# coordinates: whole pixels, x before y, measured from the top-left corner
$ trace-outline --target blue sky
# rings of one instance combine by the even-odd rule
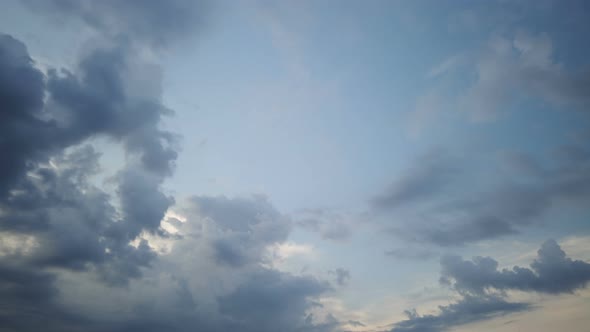
[[[0,94],[6,119],[0,135],[0,150],[8,162],[0,168],[0,286],[18,273],[47,282],[27,302],[10,292],[1,303],[9,331],[35,330],[37,323],[57,331],[67,327],[74,331],[154,329],[220,331],[523,331],[582,331],[588,325],[590,265],[589,261],[590,137],[590,49],[584,42],[590,27],[590,9],[584,1],[171,1],[6,1],[0,14]],[[34,323],[24,323],[24,311],[39,312]]]

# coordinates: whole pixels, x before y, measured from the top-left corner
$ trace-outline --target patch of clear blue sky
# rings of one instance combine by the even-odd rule
[[[565,18],[547,20],[548,11],[540,4],[527,9],[514,3],[504,7],[482,2],[445,1],[441,2],[346,1],[337,3],[327,1],[253,6],[248,1],[227,9],[209,30],[196,34],[195,44],[189,52],[170,55],[166,64],[167,83],[166,96],[179,115],[170,122],[183,133],[185,143],[173,187],[183,193],[202,192],[237,194],[265,191],[280,208],[288,211],[311,206],[362,207],[368,198],[396,175],[413,158],[434,146],[458,151],[511,149],[538,151],[563,140],[567,133],[583,126],[572,113],[567,116],[529,103],[515,105],[496,121],[481,124],[468,121],[466,114],[454,114],[424,132],[419,139],[407,137],[407,116],[414,108],[417,99],[427,93],[433,82],[427,75],[431,69],[451,56],[483,47],[492,34],[510,34],[517,30],[547,33],[556,40],[569,40],[560,25]],[[446,87],[462,87],[474,74],[470,72],[460,72]],[[580,52],[570,52],[566,49],[555,53],[556,59],[567,63]]]

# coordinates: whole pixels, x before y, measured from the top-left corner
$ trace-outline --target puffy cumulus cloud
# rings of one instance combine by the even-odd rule
[[[4,163],[0,178],[1,228],[15,232],[31,234],[38,238],[39,252],[36,263],[81,269],[88,263],[103,262],[107,248],[114,255],[123,254],[131,263],[134,255],[127,244],[143,230],[155,231],[171,200],[162,194],[159,186],[166,175],[171,174],[176,153],[168,144],[173,135],[158,128],[162,115],[169,111],[161,104],[159,95],[141,96],[129,95],[125,87],[127,76],[133,76],[127,69],[133,55],[130,50],[116,45],[110,48],[94,50],[84,56],[75,72],[50,70],[47,78],[35,68],[24,45],[10,36],[3,35],[0,39],[2,101],[5,106],[2,112],[2,137],[0,151],[10,162]],[[63,153],[96,136],[103,136],[122,143],[128,154],[127,165],[118,177],[120,201],[124,218],[119,218],[109,196],[87,182],[98,169],[98,156],[90,146],[67,154]],[[31,84],[10,84],[24,79],[31,80]],[[142,252],[140,261],[145,265],[147,255]]]
[[[32,244],[27,250],[17,251],[2,257],[1,261],[16,262],[40,268],[47,267],[57,267],[75,270],[84,270],[92,266],[104,268],[115,260],[125,259],[126,265],[120,264],[127,271],[117,270],[110,273],[120,274],[121,281],[139,274],[138,266],[146,266],[151,256],[150,250],[145,246],[131,247],[127,237],[112,231],[117,225],[128,224],[127,220],[117,218],[116,208],[111,204],[109,195],[89,183],[89,178],[96,169],[98,154],[89,145],[67,153],[52,157],[48,163],[28,172],[25,181],[20,185],[13,187],[10,196],[1,202],[0,227],[9,235],[31,237]]]
[[[296,275],[280,271],[264,264],[266,252],[253,249],[263,245],[253,245],[258,235],[252,234],[249,260],[238,266],[232,266],[218,260],[212,253],[211,239],[222,237],[226,226],[217,223],[200,213],[192,198],[185,209],[176,213],[183,221],[175,225],[177,232],[174,237],[167,237],[163,240],[172,242],[170,251],[159,255],[150,261],[150,267],[144,270],[141,278],[132,278],[124,289],[96,281],[94,270],[59,273],[51,278],[58,279],[51,284],[60,298],[47,306],[85,319],[74,325],[74,331],[97,331],[106,329],[117,331],[160,331],[164,329],[174,331],[226,331],[230,330],[253,331],[335,331],[340,323],[327,313],[318,314],[318,302],[332,291],[331,284],[309,275]],[[236,199],[243,206],[249,201],[251,206],[260,205],[255,199]],[[222,198],[208,197],[213,200]],[[94,301],[85,301],[89,297]]]
[[[462,298],[456,302],[445,306],[440,306],[438,314],[420,315],[414,310],[406,311],[408,319],[397,323],[391,331],[395,332],[406,331],[445,331],[457,326],[515,312],[533,309],[533,305],[528,303],[506,301],[508,290],[517,290],[525,292],[536,292],[552,294],[571,293],[586,286],[590,280],[590,264],[582,261],[570,259],[554,240],[547,240],[538,251],[538,255],[529,268],[524,268],[516,266],[511,269],[498,270],[498,262],[491,257],[475,257],[472,261],[467,261],[457,256],[446,256],[441,259],[441,284],[451,286]]]
[[[72,0],[53,0],[49,1],[25,0],[26,4],[35,11],[60,19],[76,18],[110,38],[126,35],[130,40],[146,42],[154,46],[164,46],[194,30],[194,26],[202,24],[209,6],[206,1],[175,0],[163,2],[155,0],[141,1],[143,0],[119,1],[114,0],[100,1],[84,0],[80,1]]]
[[[59,272],[90,273],[101,283],[111,285],[127,285],[130,280],[140,278],[144,269],[150,266],[156,255],[147,242],[137,238],[141,232],[162,233],[160,221],[173,200],[163,194],[161,186],[166,176],[172,174],[176,157],[175,135],[160,129],[161,117],[171,112],[161,103],[161,92],[157,89],[142,89],[137,76],[143,67],[154,68],[151,64],[146,64],[135,50],[116,42],[87,50],[73,69],[47,69],[47,76],[37,69],[25,45],[9,35],[0,34],[0,152],[4,161],[0,167],[0,227],[3,237],[27,240],[22,248],[13,243],[0,255],[0,264],[7,273],[2,273],[2,293],[3,321],[16,330],[37,330],[42,326],[49,330],[69,330],[68,324],[79,324],[84,318],[68,314],[56,302],[59,292],[54,283]],[[100,171],[99,154],[88,143],[99,136],[123,146],[127,156],[124,167],[114,179],[119,199],[115,199],[92,183],[93,177]],[[151,85],[157,86],[160,78],[154,75]]]
[[[386,226],[395,234],[409,241],[442,246],[455,246],[515,234],[538,222],[551,208],[559,206],[586,206],[590,195],[590,154],[586,148],[576,145],[557,147],[541,157],[520,153],[504,153],[493,163],[483,166],[471,163],[472,161],[447,157],[429,158],[429,164],[420,159],[416,161],[416,168],[407,172],[389,189],[379,196],[378,204],[373,204],[373,211],[380,218],[388,220]],[[493,173],[498,178],[492,182],[478,180]],[[457,171],[462,164],[469,165],[459,176]]]
[[[33,225],[36,219],[35,213],[47,213],[44,227],[26,229],[36,240],[26,251],[5,250],[0,258],[0,317],[4,326],[20,331],[35,331],[42,328],[49,331],[136,331],[192,331],[196,329],[204,331],[333,331],[340,325],[335,318],[313,315],[320,297],[332,291],[329,283],[310,276],[282,272],[266,265],[268,243],[283,242],[290,223],[262,196],[231,199],[220,197],[196,197],[189,200],[188,207],[176,216],[184,221],[173,223],[176,230],[174,237],[162,232],[153,234],[172,244],[169,253],[155,255],[146,240],[139,240],[136,245],[129,244],[129,234],[135,234],[135,224],[131,223],[131,231],[124,226],[128,213],[115,213],[116,209],[108,204],[108,195],[91,186],[83,169],[93,169],[80,162],[95,163],[96,153],[88,147],[62,156],[63,161],[52,160],[55,193],[39,193],[51,198],[46,207],[35,210],[29,216]],[[236,241],[246,257],[240,265],[231,265],[219,260],[213,242],[222,240],[227,242]],[[233,207],[253,212],[246,228],[239,226],[242,214],[231,214]],[[216,214],[196,203],[206,201],[215,206]],[[103,205],[92,205],[90,195],[97,195]],[[68,197],[63,197],[66,187],[71,186]],[[221,215],[239,220],[225,219],[219,222]],[[63,205],[54,202],[58,198],[64,201]],[[3,226],[10,225],[7,219],[2,222]],[[72,185],[73,178],[80,182]]]

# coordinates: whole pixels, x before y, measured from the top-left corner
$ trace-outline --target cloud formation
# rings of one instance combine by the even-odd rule
[[[408,332],[445,331],[459,325],[488,319],[501,315],[533,309],[533,303],[511,302],[506,300],[506,291],[513,290],[554,294],[571,293],[586,286],[590,281],[590,264],[583,261],[570,259],[554,240],[547,240],[537,252],[537,257],[531,264],[530,269],[516,266],[511,269],[498,270],[498,262],[491,257],[475,257],[472,261],[467,261],[458,256],[446,256],[441,259],[441,284],[451,286],[461,297],[460,301],[444,306],[439,306],[439,314],[423,315],[418,315],[414,309],[406,312],[408,319],[397,323],[391,331],[396,332],[404,331]]]
[[[457,302],[446,306],[439,306],[440,313],[433,315],[420,315],[414,310],[406,311],[408,319],[395,324],[391,332],[433,332],[446,331],[453,327],[465,324],[488,319],[499,316],[529,309],[529,305],[525,303],[513,303],[507,302],[500,298],[491,296],[483,297],[477,297],[467,296]]]
[[[77,69],[49,69],[46,75],[36,68],[24,44],[11,36],[2,34],[0,38],[0,101],[2,105],[0,151],[5,161],[0,168],[0,229],[3,239],[16,239],[17,244],[0,257],[2,326],[21,331],[93,330],[98,326],[88,318],[66,309],[60,301],[60,289],[56,284],[60,270],[72,273],[92,273],[98,282],[107,285],[124,285],[142,276],[142,270],[150,266],[157,255],[145,240],[139,240],[135,246],[130,243],[143,231],[160,232],[160,221],[173,200],[162,193],[160,186],[165,177],[172,173],[176,152],[172,141],[175,135],[159,129],[160,117],[171,112],[161,104],[159,93],[134,94],[129,88],[135,78],[134,70],[143,65],[131,49],[116,44],[90,50],[80,58]],[[92,179],[99,171],[99,153],[88,143],[97,136],[121,143],[128,156],[126,164],[115,179],[119,201],[114,203],[111,196],[94,185]],[[18,241],[23,238],[28,239],[24,248]]]
[[[317,233],[324,239],[336,241],[347,240],[352,234],[352,224],[357,218],[351,216],[345,213],[335,211],[328,209],[317,208],[315,209],[305,209],[294,214],[294,225],[306,230]]]
[[[566,293],[572,293],[576,290],[585,287],[590,280],[590,264],[583,261],[570,259],[554,240],[547,240],[538,251],[538,256],[529,268],[515,267],[511,269],[498,270],[498,262],[489,257],[477,257],[470,261],[466,261],[457,256],[446,256],[441,259],[442,270],[441,275],[441,282],[452,285],[457,290],[474,294],[485,294],[487,290],[511,290],[530,291],[553,294]]]
[[[100,1],[84,0],[80,1],[70,0],[53,0],[49,1],[28,0],[24,2],[32,9],[50,17],[55,17],[61,19],[77,19],[109,38],[116,38],[124,35],[128,41],[137,41],[155,46],[165,46],[185,35],[190,31],[195,31],[194,27],[202,24],[205,17],[204,13],[208,6],[204,0],[195,1],[177,0],[163,2],[150,0],[146,1],[134,0],[121,2],[114,0]]]
[[[494,160],[495,164],[482,167],[473,164],[459,175],[460,164],[469,164],[470,160],[454,159],[448,157],[428,158],[429,163],[419,158],[415,163],[417,172],[413,169],[404,174],[374,202],[373,209],[381,218],[388,220],[394,219],[389,226],[393,233],[406,240],[441,246],[458,246],[483,240],[516,234],[537,223],[550,208],[557,206],[584,206],[590,197],[590,155],[587,149],[578,145],[566,145],[549,151],[541,158],[523,153],[504,153]],[[480,186],[471,186],[469,181],[475,181],[493,173],[502,175],[492,183],[483,182]],[[403,195],[399,193],[413,193]]]

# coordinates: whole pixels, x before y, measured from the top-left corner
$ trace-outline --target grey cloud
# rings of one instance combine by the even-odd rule
[[[394,223],[388,228],[395,234],[409,241],[435,244],[439,246],[455,246],[467,243],[516,234],[535,224],[549,208],[565,204],[586,205],[590,196],[590,155],[587,149],[580,146],[566,146],[547,153],[544,160],[521,153],[502,153],[499,165],[505,169],[502,173],[495,173],[498,177],[493,184],[483,187],[474,187],[469,183],[479,177],[489,176],[490,172],[496,172],[496,165],[489,165],[485,168],[471,167],[469,172],[465,172],[451,183],[447,182],[448,174],[433,172],[426,173],[418,183],[418,192],[426,189],[428,183],[433,182],[432,191],[410,201],[396,201],[387,212],[379,207],[372,208],[380,217],[389,218],[396,217],[398,224]],[[442,165],[429,167],[433,169],[448,167],[448,159],[441,158]],[[415,183],[413,174],[409,172],[407,183]],[[440,183],[446,183],[446,188],[441,188]],[[554,155],[563,157],[553,159]],[[420,166],[423,161],[416,161]]]
[[[511,107],[517,100],[517,96],[513,91],[524,91],[528,96],[538,98],[553,105],[585,111],[590,103],[590,71],[583,69],[569,71],[561,64],[555,61],[552,42],[547,34],[533,35],[522,32],[510,37],[494,36],[489,42],[482,54],[473,64],[477,71],[478,77],[476,83],[467,90],[460,100],[461,106],[473,114],[478,119],[487,119]]]
[[[157,231],[160,227],[160,223],[169,207],[173,204],[174,199],[163,194],[160,187],[161,179],[153,174],[136,169],[131,168],[123,171],[118,175],[119,183],[118,192],[122,206],[122,211],[125,223],[117,223],[115,226],[121,231],[123,228],[128,240],[132,240],[143,230],[147,230],[152,232]]]
[[[310,300],[330,290],[329,284],[307,277],[299,277],[277,272],[272,270],[260,270],[245,283],[241,285],[233,292],[219,298],[220,312],[229,317],[240,326],[242,331],[298,331],[306,327],[304,312],[311,305]]]
[[[459,168],[456,162],[453,162],[449,156],[442,151],[431,151],[431,152],[419,158],[413,166],[409,169],[385,191],[373,199],[371,202],[374,207],[380,209],[390,209],[405,204],[420,202],[433,196],[441,192],[450,182],[454,177],[458,175]]]
[[[351,224],[354,218],[358,218],[351,215],[317,207],[316,209],[306,209],[294,214],[294,225],[309,231],[318,233],[324,239],[337,241],[347,239],[352,235]]]
[[[52,299],[56,271],[68,270],[74,273],[96,273],[96,278],[110,285],[123,285],[142,276],[142,271],[154,261],[156,255],[144,240],[136,248],[128,243],[142,231],[158,232],[161,219],[172,201],[162,193],[161,185],[165,177],[172,173],[176,153],[173,146],[174,135],[159,129],[160,117],[171,112],[161,104],[161,94],[135,95],[127,88],[133,78],[132,66],[142,65],[133,50],[119,45],[90,51],[81,58],[78,67],[73,71],[49,69],[47,77],[36,68],[23,43],[7,35],[0,35],[0,101],[2,105],[0,129],[0,152],[6,160],[0,167],[0,229],[6,237],[28,236],[34,239],[30,248],[0,257],[2,266],[17,266],[23,277],[21,281],[3,280],[8,290],[29,289],[30,298],[23,293],[20,300],[7,293],[3,298],[3,307],[15,306],[3,318],[4,326],[14,326],[17,331],[39,330],[41,325],[48,330],[70,330],[69,324],[80,324],[85,319],[64,312]],[[127,165],[117,178],[122,215],[119,216],[110,196],[92,184],[91,178],[99,171],[98,155],[91,146],[79,147],[93,137],[105,137],[122,144],[127,153]],[[36,313],[35,320],[23,317],[29,311]],[[46,298],[46,302],[34,298]]]
[[[232,199],[221,196],[217,197],[197,196],[190,199],[197,216],[211,222],[220,231],[212,236],[211,243],[216,261],[236,268],[253,262],[265,261],[264,252],[268,245],[285,241],[291,229],[291,222],[287,217],[279,213],[264,196],[257,195],[249,197]]]
[[[350,273],[351,272],[347,270],[342,268],[337,268],[334,270],[329,271],[330,273],[335,275],[335,280],[337,285],[342,286],[346,285],[350,279],[351,278]]]
[[[440,313],[433,315],[419,315],[415,310],[405,311],[409,319],[396,323],[391,332],[437,332],[450,330],[453,327],[465,324],[488,319],[507,314],[526,310],[530,309],[530,305],[523,303],[513,303],[507,302],[500,298],[491,296],[477,297],[467,296],[457,302],[446,306],[439,306]]]
[[[207,196],[197,196],[190,199],[195,205],[199,214],[203,217],[212,219],[220,228],[240,232],[244,232],[249,230],[262,222],[281,218],[279,213],[263,195],[241,198],[228,198],[224,196],[213,197]]]
[[[16,261],[39,268],[50,267],[59,267],[74,270],[86,270],[93,266],[114,276],[123,284],[127,279],[140,276],[140,267],[148,265],[153,253],[145,244],[135,248],[127,244],[130,240],[126,233],[114,233],[113,228],[117,225],[127,225],[128,221],[116,219],[115,208],[111,205],[109,196],[90,184],[88,179],[97,162],[98,155],[91,147],[87,146],[52,159],[57,169],[42,167],[33,171],[24,185],[13,187],[18,194],[12,195],[8,200],[0,202],[3,214],[0,218],[0,227],[10,235],[27,235],[35,237],[35,244],[29,253],[3,257],[3,261]]]
[[[129,153],[138,155],[142,165],[146,170],[162,175],[171,175],[177,154],[174,148],[175,136],[169,132],[160,130],[158,126],[163,116],[170,114],[170,110],[161,104],[161,95],[138,96],[130,94],[127,85],[134,73],[130,65],[138,61],[133,50],[125,46],[115,44],[111,47],[92,51],[81,60],[76,74],[63,70],[59,72],[51,70],[47,81],[47,90],[51,97],[48,107],[53,113],[62,130],[60,135],[68,138],[72,141],[79,141],[95,135],[103,134],[122,142]]]
[[[423,229],[419,231],[420,235],[415,235],[417,239],[441,246],[452,246],[461,245],[470,242],[474,242],[487,239],[504,236],[517,233],[513,226],[508,222],[493,216],[488,217],[484,216],[482,217],[476,216],[465,222],[453,223],[450,225],[438,225],[432,229]]]
[[[62,277],[75,276],[87,286],[79,290],[102,289],[108,293],[116,284],[118,292],[126,292],[132,299],[132,285],[142,284],[145,271],[151,272],[158,258],[145,240],[130,244],[143,231],[165,236],[159,223],[174,199],[164,194],[162,187],[165,177],[172,174],[178,150],[176,134],[160,129],[161,119],[173,112],[162,104],[161,77],[155,64],[145,64],[139,52],[145,47],[162,47],[184,35],[201,22],[202,2],[184,1],[100,1],[31,1],[27,2],[29,7],[59,19],[76,17],[99,32],[106,41],[102,46],[86,50],[75,67],[66,70],[49,68],[46,75],[36,68],[24,44],[8,35],[0,34],[0,153],[4,156],[0,171],[0,229],[3,238],[33,239],[0,257],[0,325],[5,329],[19,331],[75,331],[192,330],[197,326],[206,331],[225,331],[229,325],[204,314],[195,314],[197,300],[188,284],[182,282],[171,288],[172,310],[150,310],[151,301],[146,300],[136,306],[136,313],[119,320],[64,307],[63,300],[70,287],[60,288]],[[111,180],[117,185],[116,196],[112,197],[95,186],[92,178],[99,170],[98,155],[91,146],[80,146],[97,137],[107,138],[109,142],[120,144],[126,153],[126,166]],[[103,302],[104,307],[118,304]]]
[[[165,45],[195,31],[193,28],[203,24],[204,17],[203,13],[208,10],[207,1],[173,0],[172,1],[142,0],[119,1],[113,0],[100,1],[84,0],[53,0],[49,1],[28,0],[24,1],[31,9],[56,18],[76,18],[111,38],[124,34],[133,39],[149,43],[156,46]]]
[[[55,124],[40,118],[43,105],[43,99],[45,92],[44,76],[39,70],[35,68],[32,60],[29,56],[25,45],[11,36],[0,34],[0,102],[2,106],[0,129],[2,133],[2,140],[0,140],[0,151],[3,157],[3,161],[0,166],[0,197],[4,197],[11,186],[27,171],[29,159],[42,160],[46,158],[46,151],[55,148],[52,138],[55,130]]]
[[[71,330],[72,326],[85,320],[79,316],[67,312],[56,303],[57,289],[53,286],[54,276],[48,273],[24,266],[0,263],[0,323],[3,329],[10,331],[38,331],[41,327],[44,331],[53,332]]]
[[[517,303],[505,301],[507,290],[518,290],[526,292],[536,292],[552,294],[571,293],[586,286],[590,280],[590,263],[570,259],[554,240],[547,240],[538,251],[538,256],[528,269],[516,266],[511,269],[498,270],[498,262],[489,257],[476,257],[471,261],[466,261],[457,256],[446,256],[441,259],[441,284],[450,286],[462,296],[459,301],[446,306],[439,306],[439,314],[419,316],[415,310],[407,311],[408,319],[395,324],[391,332],[410,331],[414,332],[445,331],[463,324],[489,319],[501,315],[532,309],[532,305],[528,303]]]
[[[538,251],[538,256],[529,269],[516,266],[511,269],[498,270],[498,262],[489,257],[477,257],[470,261],[465,261],[456,256],[446,256],[441,261],[442,269],[441,280],[452,285],[457,290],[483,294],[487,289],[532,291],[552,294],[565,293],[571,293],[578,289],[585,287],[590,280],[590,263],[570,259],[554,240],[547,240]]]
[[[250,262],[252,257],[246,252],[247,248],[245,248],[235,239],[218,239],[213,241],[212,245],[214,252],[214,258],[219,262],[234,267],[240,267],[245,265]],[[252,259],[258,260],[260,256],[257,256]]]
[[[3,137],[0,152],[12,160],[1,173],[2,208],[12,212],[3,218],[2,228],[27,231],[39,231],[43,238],[52,238],[44,235],[70,230],[66,234],[74,234],[61,244],[70,246],[79,243],[74,247],[54,248],[45,252],[45,261],[59,258],[49,258],[51,252],[72,252],[84,256],[71,267],[83,268],[87,257],[92,263],[102,259],[105,245],[98,243],[98,235],[108,235],[110,249],[127,250],[113,228],[126,228],[126,241],[133,239],[142,229],[155,230],[171,201],[161,193],[159,186],[164,176],[171,173],[175,154],[158,153],[159,147],[152,140],[171,135],[158,129],[161,115],[168,110],[160,103],[160,96],[134,96],[127,94],[124,77],[131,57],[130,50],[119,47],[94,50],[81,60],[77,73],[50,71],[46,86],[42,74],[35,69],[23,44],[8,36],[1,36],[1,77],[18,81],[17,72],[33,79],[29,92],[17,84],[1,83],[9,109],[3,108]],[[125,172],[119,177],[122,208],[125,215],[124,222],[114,222],[113,208],[104,194],[86,183],[86,178],[99,167],[90,163],[97,158],[92,151],[70,154],[67,158],[80,158],[76,160],[54,160],[66,164],[64,174],[58,174],[45,164],[66,148],[73,147],[98,134],[122,141],[130,156],[139,156],[139,163],[129,161]],[[145,159],[145,155],[162,156],[157,167]],[[33,100],[47,94],[47,104],[41,99],[35,102],[16,102],[17,98]],[[66,223],[69,217],[83,219],[85,223]],[[55,214],[60,213],[67,217],[60,222]],[[36,177],[26,176],[27,172],[37,173]]]

